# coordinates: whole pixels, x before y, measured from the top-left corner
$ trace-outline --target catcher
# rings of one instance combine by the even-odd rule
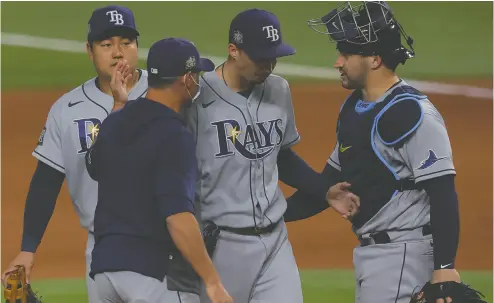
[[[8,274],[5,283],[4,293],[5,303],[40,303],[42,302],[33,291],[31,287],[27,282],[26,277],[26,270],[24,266],[16,266],[14,270]]]
[[[399,77],[396,70],[399,65],[414,57],[413,40],[405,31],[385,1],[347,1],[323,17],[309,20],[308,25],[334,42],[338,53],[334,66],[341,74],[341,86],[352,91],[341,107],[336,126],[336,144],[322,173],[330,186],[343,180],[351,184],[349,191],[361,198],[359,212],[349,218],[354,232],[360,243],[353,251],[355,274],[355,303],[405,303],[412,302],[431,303],[462,302],[482,302],[479,293],[462,283],[455,266],[455,261],[459,238],[459,210],[455,184],[456,171],[453,161],[453,154],[445,122],[440,113],[428,97]],[[315,215],[329,206],[300,190],[287,199],[288,206],[284,221],[300,220]],[[414,296],[414,289],[423,290]]]

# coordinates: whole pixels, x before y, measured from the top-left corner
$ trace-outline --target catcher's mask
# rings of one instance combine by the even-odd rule
[[[403,28],[394,17],[391,9],[385,1],[363,1],[355,2],[347,1],[321,18],[312,19],[307,21],[308,25],[317,32],[328,35],[331,42],[336,42],[337,48],[340,52],[365,56],[379,55],[387,58],[402,64],[416,55],[413,49],[413,39],[405,33]],[[404,47],[401,42],[401,36],[402,34],[410,50]]]

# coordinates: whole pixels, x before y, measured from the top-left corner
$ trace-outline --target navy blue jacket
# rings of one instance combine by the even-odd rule
[[[162,104],[143,98],[130,102],[122,109],[109,115],[102,124],[95,142],[86,156],[86,164],[90,176],[98,182],[98,200],[94,221],[95,245],[93,250],[90,277],[102,272],[121,271],[133,271],[162,281],[165,275],[167,251],[174,245],[166,227],[166,218],[177,213],[186,212],[194,213],[193,200],[195,190],[196,172],[195,146],[193,138],[180,115]]]

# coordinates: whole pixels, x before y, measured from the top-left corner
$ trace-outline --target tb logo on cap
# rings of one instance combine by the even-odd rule
[[[269,40],[270,38],[272,42],[279,40],[279,38],[278,29],[274,28],[274,26],[270,25],[271,26],[266,26],[262,28],[263,32],[265,29],[267,33],[267,37]]]
[[[106,15],[109,15],[110,13],[110,22],[116,23],[114,24],[116,25],[123,25],[124,23],[123,16],[124,15],[120,14],[117,10],[107,11]]]

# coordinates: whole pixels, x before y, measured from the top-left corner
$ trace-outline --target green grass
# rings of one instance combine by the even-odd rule
[[[312,303],[335,302],[341,303],[354,302],[354,288],[355,282],[353,276],[353,272],[349,270],[303,270],[301,273],[305,303]],[[87,298],[84,281],[79,279],[49,279],[43,280],[33,281],[33,289],[43,296],[44,302],[51,303],[83,303],[87,302]],[[492,272],[460,272],[464,281],[480,291],[486,296],[487,302],[493,302],[492,289],[492,282],[493,284]]]
[[[142,35],[141,46],[148,47],[156,40],[168,36],[180,36],[193,40],[199,48],[201,52],[218,56],[225,55],[229,23],[238,12],[249,7],[259,7],[275,12],[281,20],[284,38],[297,49],[297,54],[281,61],[318,66],[332,66],[335,56],[334,44],[329,44],[326,37],[310,30],[306,25],[305,21],[328,12],[336,4],[324,2],[170,2],[125,2],[135,13],[138,27]],[[407,63],[406,67],[399,70],[404,77],[427,79],[436,78],[481,78],[492,77],[492,55],[493,37],[492,20],[493,2],[423,2],[391,2],[393,9],[408,33],[415,38],[417,57]],[[88,20],[93,9],[105,5],[111,2],[3,2],[2,6],[1,31],[84,41],[86,34]],[[43,77],[50,78],[33,81],[26,80],[28,85],[80,85],[79,79],[87,79],[86,74],[91,67],[84,55],[62,55],[58,52],[44,52],[36,50],[27,50],[23,51],[2,47],[2,63],[9,61],[6,66],[2,66],[2,75],[14,78],[31,76],[25,69],[32,69],[44,73]],[[19,86],[20,81],[7,80],[4,87]],[[63,77],[59,74],[63,66]]]

